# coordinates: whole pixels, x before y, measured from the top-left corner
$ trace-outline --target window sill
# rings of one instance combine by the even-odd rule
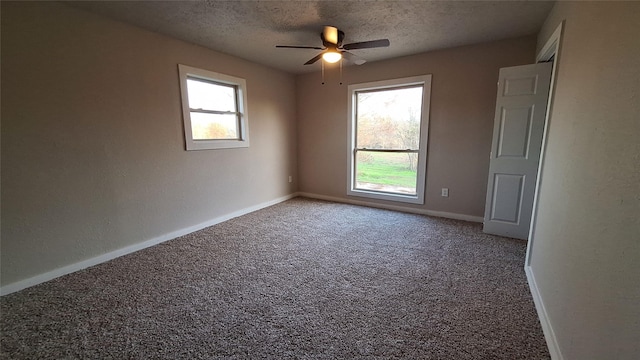
[[[218,149],[239,148],[249,148],[249,140],[194,140],[190,141],[187,138],[186,147],[186,151],[197,150],[214,150]]]
[[[382,192],[369,190],[357,189],[352,189],[346,192],[348,196],[364,197],[367,198],[399,202],[417,204],[424,204],[424,199],[419,197],[418,195],[406,195],[394,193]]]

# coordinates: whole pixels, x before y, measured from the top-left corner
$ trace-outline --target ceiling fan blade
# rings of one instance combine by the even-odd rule
[[[359,57],[354,54],[347,51],[342,51],[342,54],[344,58],[353,63],[357,65],[361,65],[365,63],[367,61]]]
[[[319,54],[305,63],[304,65],[308,65],[312,64],[316,62],[322,57],[323,53],[321,53]]]
[[[276,45],[276,48],[291,48],[308,49],[312,49],[323,50],[324,48],[313,46],[296,46],[280,45]]]
[[[369,48],[388,47],[390,45],[390,41],[387,39],[378,39],[380,40],[375,40],[362,42],[352,43],[343,45],[343,48],[346,50],[362,49]]]
[[[338,29],[334,27],[330,26],[324,26],[323,34],[323,40],[324,40],[333,44],[338,44]]]

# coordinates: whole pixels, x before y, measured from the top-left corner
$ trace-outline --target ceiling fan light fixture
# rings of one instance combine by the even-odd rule
[[[338,61],[342,58],[342,56],[340,52],[331,50],[332,51],[328,51],[323,54],[322,57],[326,62],[330,63],[334,63]]]

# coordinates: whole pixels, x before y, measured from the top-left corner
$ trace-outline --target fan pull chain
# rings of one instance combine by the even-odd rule
[[[324,65],[324,61],[321,62],[322,76],[322,85],[326,84],[325,83],[325,78]]]
[[[341,85],[343,84],[342,80],[343,76],[343,61],[341,58],[340,63],[340,80],[339,84]]]

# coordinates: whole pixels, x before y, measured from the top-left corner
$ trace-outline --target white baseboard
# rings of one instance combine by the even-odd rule
[[[533,272],[530,266],[525,266],[525,271],[530,289],[538,315],[545,338],[552,360],[562,360],[564,359],[561,352],[554,332],[545,308],[541,295],[537,286]]]
[[[218,224],[236,217],[256,211],[296,197],[298,193],[294,193],[286,196],[236,211],[210,220],[202,223],[168,233],[145,241],[109,252],[86,260],[75,263],[40,274],[33,277],[0,287],[0,296],[2,296],[25,289],[68,274],[132,253],[187,234]]]
[[[398,211],[445,218],[481,223],[484,221],[483,217],[446,212],[412,208],[403,206],[375,203],[366,201],[343,198],[322,195],[304,192],[298,192],[297,195],[316,199],[357,205],[380,208],[390,210]]]

